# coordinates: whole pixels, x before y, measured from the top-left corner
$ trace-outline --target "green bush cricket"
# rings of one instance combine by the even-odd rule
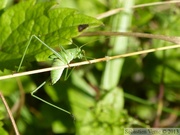
[[[62,46],[61,49],[61,51],[59,52],[56,51],[43,42],[41,39],[34,35],[32,35],[26,47],[21,60],[17,71],[19,72],[21,67],[27,51],[31,41],[34,38],[38,40],[40,42],[46,47],[54,53],[48,57],[52,60],[52,66],[54,67],[58,66],[67,65],[74,59],[78,58],[79,59],[85,58],[84,51],[80,48],[83,46],[70,49],[65,50]],[[57,106],[52,104],[53,103],[48,102],[41,98],[35,95],[34,93],[38,91],[41,87],[45,85],[47,81],[45,81],[33,91],[31,93],[32,96],[41,101],[51,106],[56,108],[69,114],[71,114],[70,112]],[[64,70],[64,68],[63,68],[56,70],[52,70],[50,73],[50,81],[51,85],[53,85],[60,79],[62,74]],[[66,71],[66,75],[67,77],[67,73]]]

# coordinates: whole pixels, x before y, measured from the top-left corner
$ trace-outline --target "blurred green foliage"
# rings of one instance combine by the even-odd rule
[[[100,63],[77,67],[72,73],[70,77],[67,81],[63,81],[63,75],[58,83],[52,86],[46,85],[36,93],[38,96],[55,104],[73,113],[75,120],[67,114],[49,106],[31,97],[30,92],[34,90],[37,86],[47,79],[49,75],[48,73],[21,77],[17,79],[0,80],[0,88],[13,112],[16,123],[21,134],[28,135],[37,134],[41,135],[63,134],[72,135],[76,134],[81,135],[97,135],[101,134],[106,135],[123,135],[124,128],[129,127],[151,127],[155,126],[162,127],[179,127],[179,117],[180,113],[179,109],[180,97],[179,93],[180,87],[180,79],[179,75],[180,71],[179,56],[180,49],[174,49],[170,50],[130,57],[114,61],[110,61],[105,63]],[[127,31],[177,36],[180,30],[179,26],[180,20],[178,16],[180,12],[178,4],[155,6],[136,9],[132,11],[127,9],[130,5],[155,2],[160,2],[160,0],[153,0],[122,1],[119,2],[115,0],[110,1],[100,0],[93,0],[89,1],[79,0],[74,1],[70,0],[61,0],[59,7],[74,8],[67,11],[77,12],[75,9],[79,10],[80,18],[84,19],[82,23],[91,23],[93,25],[90,21],[96,22],[96,26],[101,24],[93,18],[87,19],[85,15],[96,16],[101,13],[119,7],[125,7],[125,11],[119,13],[110,17],[102,19],[104,26],[89,29],[89,31]],[[166,46],[171,44],[164,41],[151,39],[118,37],[119,38],[105,37],[89,37],[73,38],[80,34],[76,33],[72,36],[66,36],[70,33],[71,35],[78,24],[71,29],[67,23],[68,31],[61,35],[63,27],[59,33],[57,26],[52,25],[56,32],[53,36],[46,26],[46,21],[42,19],[38,21],[35,13],[34,15],[29,15],[29,19],[35,21],[36,26],[41,26],[40,30],[35,29],[33,30],[25,29],[26,32],[33,33],[37,35],[43,35],[42,39],[49,45],[54,42],[54,46],[62,40],[66,39],[70,40],[72,37],[75,44],[80,46],[86,44],[83,48],[87,57],[96,58],[103,57],[109,55],[114,55],[141,50]],[[8,50],[0,48],[1,53],[7,53],[0,63],[1,69],[11,67],[14,71],[25,47],[25,43],[29,40],[31,34],[27,35],[21,34],[15,35],[25,27],[19,24],[20,28],[13,27],[14,31],[9,32],[11,38],[3,43],[3,37],[7,34],[5,30],[9,27],[4,24],[1,28],[0,46],[7,45]],[[32,50],[35,48],[30,48],[29,55],[25,61],[25,66],[27,70],[37,69],[49,66],[47,59],[52,52],[44,53],[44,47],[40,47],[37,51]],[[2,103],[0,105],[0,134],[4,135],[8,134],[12,134],[13,130],[11,122],[7,118],[7,114]],[[37,4],[29,5],[23,4],[29,7],[34,13],[43,10],[42,15],[47,12],[51,4],[46,0],[38,0]],[[0,11],[1,19],[3,14],[12,8],[12,13],[17,3],[23,2],[23,0],[15,1],[8,1],[4,0],[0,6]],[[158,101],[163,90],[163,96],[162,113],[159,120],[156,113],[160,105]],[[54,17],[59,11],[56,10],[48,21],[56,22],[61,20],[61,16]],[[21,15],[22,12],[26,13],[26,8],[21,9],[17,8],[13,14],[15,15]],[[12,73],[11,70],[6,69],[0,72],[1,76]],[[74,48],[74,44],[70,46],[65,46],[65,48]],[[40,43],[33,41],[32,46]],[[41,60],[37,55],[42,53]],[[50,4],[46,9],[42,7]],[[10,16],[3,16],[7,17],[11,20]],[[32,63],[27,63],[28,59]],[[158,120],[158,125],[154,122]],[[5,7],[4,3],[8,3]],[[16,63],[12,62],[16,59]],[[13,44],[13,47],[8,47]],[[21,54],[18,54],[20,49]],[[37,60],[33,57],[36,56]],[[23,87],[20,87],[21,83]],[[15,26],[15,24],[10,25]],[[1,63],[6,62],[6,64]]]

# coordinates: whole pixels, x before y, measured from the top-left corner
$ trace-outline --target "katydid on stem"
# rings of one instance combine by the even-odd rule
[[[81,50],[81,47],[78,47],[70,49],[65,50],[65,49],[61,47],[62,50],[59,52],[56,51],[43,42],[41,39],[34,35],[32,35],[26,47],[21,60],[17,71],[19,72],[19,71],[21,67],[26,54],[27,50],[30,45],[32,39],[34,38],[38,40],[40,42],[46,47],[54,53],[48,57],[52,60],[52,65],[53,67],[58,66],[67,65],[74,59],[79,58],[77,59],[81,59],[86,56],[84,56],[83,50]],[[41,101],[51,106],[56,108],[69,114],[71,114],[70,112],[55,105],[54,105],[35,95],[35,91],[36,93],[41,87],[45,85],[47,81],[45,81],[33,91],[31,93],[32,96]],[[55,84],[60,78],[64,70],[64,68],[63,68],[56,70],[52,70],[50,73],[50,81],[51,85]],[[67,73],[66,74],[67,76]]]

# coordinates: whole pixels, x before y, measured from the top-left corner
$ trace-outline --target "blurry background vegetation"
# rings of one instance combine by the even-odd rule
[[[51,135],[55,134],[70,135],[77,134],[82,135],[100,135],[122,135],[124,127],[179,127],[180,103],[180,54],[180,49],[171,49],[173,50],[162,51],[130,57],[113,61],[99,63],[78,67],[74,70],[69,79],[66,81],[61,80],[53,86],[47,85],[37,93],[42,98],[51,101],[55,104],[72,112],[77,117],[75,121],[67,114],[49,106],[31,97],[30,92],[48,77],[47,73],[22,77],[18,79],[10,79],[0,81],[0,89],[3,93],[9,105],[12,109],[18,127],[21,134],[28,135],[36,134],[43,135]],[[128,7],[139,4],[157,2],[165,2],[162,0],[127,0],[126,2],[123,0],[91,0],[87,1],[83,0],[60,0],[60,6],[74,8],[80,12],[90,16],[96,16],[101,13],[116,8],[125,7],[128,8],[118,14],[102,19],[104,26],[92,29],[92,31],[125,31],[178,36],[180,31],[180,20],[179,16],[180,12],[180,5],[178,4],[145,7],[129,11]],[[74,42],[79,45],[87,44],[84,48],[87,57],[96,58],[103,57],[109,55],[116,55],[141,50],[165,46],[173,44],[167,42],[153,39],[121,37],[117,38],[99,36],[97,37],[86,37],[74,39]],[[0,130],[0,135],[13,134],[13,128],[2,103],[0,105],[0,115],[2,128]],[[9,0],[7,8],[21,1],[22,0]],[[49,0],[37,0],[41,3]],[[22,83],[22,88],[17,85]],[[34,66],[34,70],[40,67]],[[4,73],[0,72],[1,77]],[[5,72],[11,73],[9,70]]]

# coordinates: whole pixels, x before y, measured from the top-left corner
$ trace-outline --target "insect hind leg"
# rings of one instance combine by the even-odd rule
[[[53,104],[35,95],[35,94],[39,89],[45,85],[47,81],[45,81],[40,85],[35,89],[35,90],[31,92],[31,95],[35,98],[51,106],[57,109],[69,114],[72,116],[73,116],[72,113],[71,113],[68,111]]]

